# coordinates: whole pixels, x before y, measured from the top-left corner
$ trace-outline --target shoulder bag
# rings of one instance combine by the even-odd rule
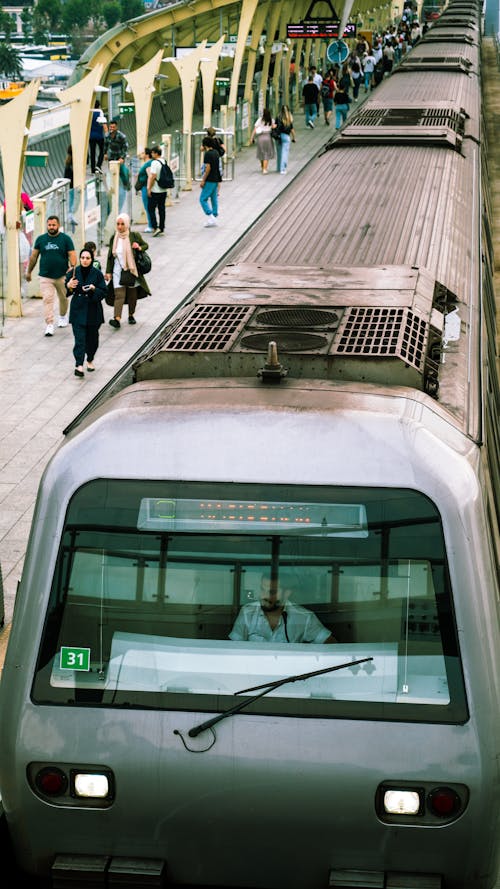
[[[143,251],[136,248],[134,251],[134,257],[138,273],[141,276],[145,275],[151,271],[152,265],[151,259],[147,251]]]

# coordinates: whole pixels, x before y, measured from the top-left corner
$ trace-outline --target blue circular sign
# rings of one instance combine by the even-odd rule
[[[342,64],[347,58],[349,54],[349,48],[345,41],[339,39],[329,44],[326,51],[326,55],[329,62],[333,64]]]

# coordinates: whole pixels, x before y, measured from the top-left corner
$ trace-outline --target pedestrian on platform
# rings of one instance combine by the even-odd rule
[[[74,214],[74,197],[75,197],[73,184],[73,162],[72,145],[70,144],[67,148],[67,152],[65,160],[64,174],[64,178],[69,180],[70,185],[69,190],[68,212],[69,210],[68,221],[71,223],[73,232],[75,226],[77,223]]]
[[[200,203],[206,216],[205,227],[212,227],[216,225],[216,219],[218,215],[218,191],[221,180],[220,163],[220,156],[214,139],[207,136],[202,139],[202,147],[204,151],[203,158],[203,174],[200,182],[200,186],[202,190],[200,196]]]
[[[273,120],[269,109],[264,108],[262,114],[256,121],[252,132],[251,139],[252,144],[256,143],[257,149],[257,158],[260,162],[262,174],[267,174],[269,161],[274,158],[275,154],[271,132],[274,126]]]
[[[120,211],[125,205],[127,197],[127,192],[130,188],[130,180],[129,171],[126,163],[126,159],[128,151],[128,142],[125,134],[118,129],[118,121],[115,119],[109,123],[107,134],[104,141],[104,159],[108,161],[119,161],[120,165],[119,174],[119,203]]]
[[[372,85],[373,81],[374,72],[376,64],[376,60],[373,52],[369,51],[362,59],[362,63],[364,79],[364,89],[366,94],[369,91]]]
[[[296,142],[295,131],[293,125],[293,116],[287,105],[282,105],[281,109],[276,119],[276,130],[279,137],[276,141],[277,153],[277,170],[280,174],[285,175],[287,171],[288,160],[291,141]]]
[[[336,120],[335,124],[336,130],[339,130],[342,125],[346,120],[348,115],[350,103],[350,99],[347,88],[339,86],[335,92],[334,97],[334,102],[336,114]]]
[[[334,76],[333,70],[331,67],[327,72],[322,82],[321,91],[321,95],[323,104],[324,118],[325,125],[329,126],[333,108],[333,99],[336,86],[336,82]]]
[[[313,75],[313,80],[316,85],[318,89],[317,100],[317,116],[319,117],[320,110],[320,106],[321,88],[323,80],[323,75],[318,71],[316,65],[311,65],[308,73]]]
[[[57,293],[59,304],[59,314],[58,327],[66,327],[68,323],[68,303],[65,284],[65,275],[69,266],[76,266],[76,254],[72,239],[66,234],[60,231],[60,220],[56,215],[50,215],[47,220],[47,233],[37,237],[29,261],[25,277],[27,282],[31,281],[31,275],[40,255],[40,290],[43,300],[44,312],[46,327],[44,336],[51,337],[54,333],[54,301]]]
[[[74,375],[80,378],[84,377],[83,362],[87,356],[87,371],[92,373],[95,369],[93,362],[99,343],[99,328],[104,322],[102,302],[106,295],[107,291],[106,283],[102,272],[93,266],[93,253],[84,246],[79,256],[80,263],[66,274],[66,286],[70,300],[69,322],[72,326],[74,338],[73,354],[75,359],[75,366]]]
[[[162,152],[160,146],[156,146],[151,149],[152,155],[152,161],[147,171],[148,177],[147,181],[148,211],[152,226],[154,228],[153,237],[162,236],[165,228],[165,209],[167,189],[160,186],[159,181],[162,165],[166,163],[162,156]]]
[[[106,119],[101,108],[99,100],[95,100],[94,109],[92,113],[91,126],[89,138],[89,148],[91,172],[95,175],[95,172],[103,172],[101,170],[104,158],[104,142],[107,128]]]
[[[120,213],[116,221],[116,231],[110,241],[107,260],[105,279],[108,283],[108,298],[113,299],[114,311],[114,316],[108,323],[115,329],[120,329],[122,312],[124,304],[128,304],[128,324],[136,325],[135,314],[137,300],[150,295],[150,289],[144,277],[138,274],[134,254],[135,250],[145,251],[148,247],[147,243],[138,232],[130,230],[130,217],[125,213]]]
[[[314,129],[314,122],[317,116],[318,110],[318,106],[319,90],[317,85],[314,81],[314,75],[311,73],[308,78],[302,89],[302,93],[305,115],[305,121],[307,126]]]
[[[221,184],[223,177],[223,165],[222,158],[226,152],[226,147],[223,141],[217,133],[214,127],[210,126],[206,128],[206,132],[207,136],[213,140],[215,148],[219,155],[219,166],[221,177],[221,181],[218,186],[218,194],[220,195]]]
[[[97,269],[102,271],[100,260],[96,259],[95,255],[97,251],[97,246],[95,242],[91,241],[86,241],[82,249],[88,250],[92,254],[92,258],[93,262],[92,263],[93,267]]]
[[[152,161],[152,148],[145,148],[141,156],[142,164],[138,172],[135,184],[135,190],[137,194],[140,190],[147,221],[147,225],[143,232],[152,234],[155,230],[154,220],[149,213],[149,203],[147,187],[148,177],[148,171]]]
[[[119,161],[123,164],[126,158],[128,150],[128,142],[126,136],[118,128],[118,122],[115,118],[109,124],[108,132],[104,141],[104,159],[110,161]]]

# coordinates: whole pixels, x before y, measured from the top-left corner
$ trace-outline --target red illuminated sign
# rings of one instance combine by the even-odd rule
[[[291,39],[304,38],[338,38],[340,22],[336,21],[309,20],[294,24],[287,24],[287,37]],[[355,23],[347,23],[344,30],[343,38],[351,38],[356,37],[356,29],[357,27]]]

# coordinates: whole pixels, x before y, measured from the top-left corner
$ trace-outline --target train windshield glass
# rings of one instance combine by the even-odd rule
[[[75,493],[68,509],[35,678],[34,698],[41,703],[218,710],[242,690],[306,672],[318,675],[277,687],[250,706],[249,712],[461,722],[467,717],[441,522],[435,506],[425,496],[409,490],[119,481],[94,481]],[[370,657],[352,668],[329,672],[330,667]]]

